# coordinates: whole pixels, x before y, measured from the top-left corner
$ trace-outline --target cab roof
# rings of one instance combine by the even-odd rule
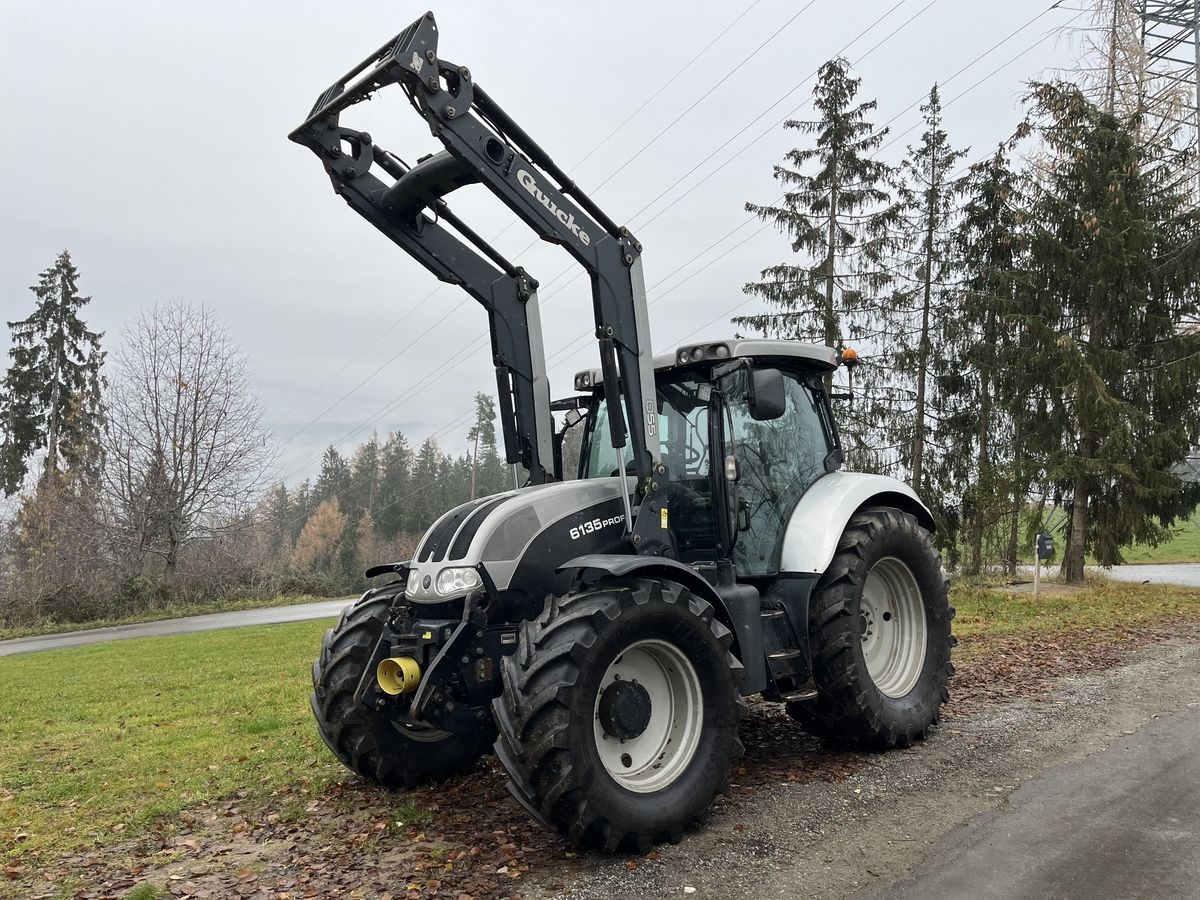
[[[837,368],[839,361],[838,353],[834,349],[820,344],[783,340],[731,338],[720,340],[683,344],[670,352],[658,354],[654,357],[654,370],[658,373],[703,362],[739,358],[753,358],[758,360],[801,361],[821,370],[832,370]],[[578,372],[574,379],[575,390],[589,390],[600,383],[602,376],[599,367]]]

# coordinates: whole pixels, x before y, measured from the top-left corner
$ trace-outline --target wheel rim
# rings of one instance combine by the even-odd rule
[[[599,757],[609,775],[622,787],[641,794],[659,791],[671,784],[686,770],[697,750],[703,722],[703,695],[699,679],[692,664],[678,647],[663,640],[647,639],[631,644],[608,667],[597,690],[594,713],[594,737]],[[608,733],[601,721],[601,700],[606,690],[622,681],[629,683],[636,682],[649,698],[650,714],[643,730],[634,737],[620,738]]]
[[[427,726],[417,726],[404,723],[392,722],[397,731],[405,737],[414,741],[424,743],[434,743],[442,741],[451,736],[452,733]]]
[[[924,603],[915,578],[906,564],[894,557],[886,557],[875,564],[865,578],[860,605],[860,624],[863,656],[869,676],[879,691],[888,697],[899,698],[909,693],[916,684],[923,670],[927,643],[927,627]]]

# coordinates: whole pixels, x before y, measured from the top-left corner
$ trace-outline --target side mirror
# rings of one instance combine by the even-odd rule
[[[786,394],[783,374],[778,369],[755,369],[750,372],[748,402],[750,414],[755,421],[766,421],[780,418],[786,412]]]

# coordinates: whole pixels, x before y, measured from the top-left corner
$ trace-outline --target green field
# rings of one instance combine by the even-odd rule
[[[188,806],[243,790],[264,798],[285,785],[297,799],[342,772],[316,736],[308,711],[309,668],[328,620],[300,623],[118,642],[0,658],[0,681],[4,686],[0,724],[0,845],[9,859],[35,860],[64,851],[96,847],[144,829],[158,817],[172,817]]]
[[[1120,641],[1129,629],[1175,619],[1200,617],[1200,589],[1097,580],[1082,590],[1065,593],[1046,591],[1035,602],[1032,593],[1011,593],[984,586],[957,584],[952,588],[951,599],[956,608],[954,631],[961,643],[958,654],[977,652],[994,644],[1028,635],[1082,633],[1090,643]]]
[[[1122,552],[1127,563],[1200,563],[1200,509],[1190,519],[1176,524],[1172,529],[1173,535],[1172,539],[1155,547],[1136,545],[1126,548]]]
[[[1200,508],[1190,518],[1176,522],[1170,529],[1172,535],[1170,540],[1163,541],[1156,546],[1136,544],[1121,548],[1125,563],[1142,564],[1200,563]],[[1061,553],[1064,542],[1065,519],[1061,513],[1055,513],[1051,520],[1058,552],[1055,563],[1061,561]],[[1018,556],[1020,563],[1032,564],[1034,559],[1032,542],[1021,545]],[[1023,518],[1020,525],[1022,538],[1028,533],[1033,518],[1031,514]],[[1098,564],[1092,556],[1087,561],[1089,565]]]
[[[305,816],[305,807],[334,781],[350,778],[317,738],[308,707],[309,668],[328,620],[125,641],[0,658],[0,682],[4,687],[0,721],[0,842],[7,864],[35,871],[71,853],[100,854],[107,846],[155,827],[178,828],[188,809],[210,800],[237,795],[239,804],[264,806],[284,815]],[[1113,583],[1067,596],[1045,596],[1039,601],[974,585],[953,588],[960,658],[984,651],[993,639],[1003,641],[1031,633],[1086,633],[1086,641],[1115,642],[1129,626],[1200,614],[1200,591]]]

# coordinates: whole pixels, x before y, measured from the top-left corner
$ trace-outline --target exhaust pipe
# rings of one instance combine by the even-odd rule
[[[378,664],[376,674],[377,684],[381,690],[390,695],[397,695],[415,691],[419,685],[422,673],[417,661],[408,657],[394,657],[384,659]]]

